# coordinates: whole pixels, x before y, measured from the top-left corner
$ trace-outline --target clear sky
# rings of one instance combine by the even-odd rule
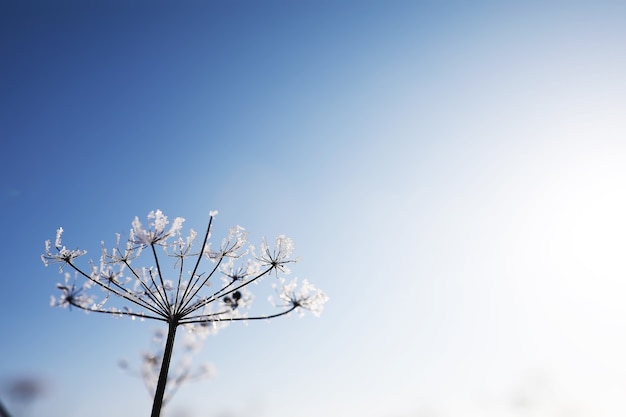
[[[0,194],[3,220],[0,384],[23,374],[45,379],[49,392],[34,404],[30,415],[52,417],[148,416],[151,402],[141,383],[116,367],[119,358],[138,358],[156,325],[50,308],[49,299],[61,277],[39,261],[45,242],[62,225],[67,246],[84,248],[97,257],[101,239],[112,243],[115,232],[127,232],[133,219],[155,209],[187,219],[186,226],[203,229],[210,210],[218,209],[217,235],[240,223],[254,241],[284,233],[293,238],[302,261],[292,272],[324,289],[330,298],[322,317],[286,318],[231,327],[208,339],[197,359],[215,364],[217,376],[182,388],[172,400],[166,417],[315,417],[626,416],[626,264],[626,3],[617,1],[273,1],[8,1],[0,4]]]

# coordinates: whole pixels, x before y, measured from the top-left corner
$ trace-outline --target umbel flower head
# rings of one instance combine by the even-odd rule
[[[245,229],[240,226],[232,227],[217,249],[212,249],[209,241],[216,212],[211,213],[203,241],[196,247],[197,233],[192,229],[186,237],[181,234],[184,218],[177,217],[172,222],[159,210],[149,212],[147,228],[135,216],[126,244],[120,247],[120,234],[116,238],[117,245],[110,249],[103,246],[99,262],[89,261],[89,268],[78,266],[77,259],[88,252],[78,249],[69,249],[62,244],[63,227],[58,229],[54,243],[47,241],[42,259],[45,265],[57,263],[65,274],[65,281],[57,285],[62,295],[53,299],[52,306],[75,307],[84,310],[134,318],[151,319],[180,324],[223,324],[232,321],[274,317],[295,310],[311,310],[318,316],[327,297],[305,280],[299,288],[293,280],[288,286],[280,275],[290,273],[288,266],[298,260],[292,256],[294,244],[291,239],[282,235],[277,238],[272,248],[263,238],[258,255],[253,247],[247,245]],[[278,297],[286,303],[278,305],[284,309],[277,314],[254,317],[242,313],[242,309],[249,309],[252,299],[245,288],[251,283],[273,274],[277,275],[283,291]],[[148,263],[140,263],[141,254],[150,259]],[[201,272],[202,263],[208,268]]]
[[[57,285],[61,295],[52,298],[51,305],[78,309],[121,317],[157,320],[168,324],[168,334],[163,351],[153,407],[152,417],[159,417],[177,327],[183,325],[190,330],[203,334],[212,333],[232,322],[275,318],[295,311],[301,315],[307,310],[319,316],[328,297],[304,279],[299,285],[296,279],[288,282],[282,276],[291,273],[289,266],[299,260],[293,257],[294,241],[282,235],[277,238],[273,247],[263,240],[258,254],[253,246],[248,245],[245,229],[239,226],[233,227],[218,246],[210,243],[213,222],[218,211],[210,212],[208,224],[201,242],[197,243],[198,233],[191,229],[186,237],[182,235],[183,218],[177,217],[172,222],[159,210],[149,212],[146,228],[136,216],[125,244],[121,244],[121,234],[116,234],[116,246],[107,249],[104,244],[98,261],[91,260],[83,265],[76,263],[87,252],[80,249],[69,249],[62,244],[63,228],[58,228],[54,244],[47,240],[42,260],[46,266],[52,263],[59,264],[59,272],[64,274],[64,282]],[[271,276],[278,280],[277,290],[280,303],[272,303],[279,311],[256,315],[249,313],[254,298],[249,289],[249,284]]]

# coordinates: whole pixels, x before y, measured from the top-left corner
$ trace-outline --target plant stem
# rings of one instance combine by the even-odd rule
[[[178,318],[170,318],[168,332],[163,358],[156,389],[152,408],[151,417],[160,417],[164,397],[168,374],[170,364],[173,351],[175,336],[178,325]]]

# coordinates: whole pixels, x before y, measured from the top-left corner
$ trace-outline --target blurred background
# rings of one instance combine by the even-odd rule
[[[84,248],[97,259],[101,240],[113,245],[116,232],[127,233],[133,218],[157,209],[187,219],[185,228],[204,229],[210,210],[220,210],[214,228],[219,238],[237,223],[246,228],[253,243],[283,233],[293,238],[302,261],[293,268],[293,276],[309,279],[331,297],[322,316],[291,317],[230,327],[208,339],[195,360],[214,364],[214,377],[181,387],[165,411],[167,417],[416,417],[525,416],[594,417],[626,415],[626,302],[625,264],[626,234],[626,3],[617,1],[404,1],[400,0],[202,1],[5,1],[0,6],[0,193],[3,224],[0,320],[0,401],[18,417],[148,416],[152,400],[141,382],[116,366],[121,357],[138,361],[157,325],[49,307],[49,300],[62,276],[39,260],[45,243],[63,225],[65,245]]]

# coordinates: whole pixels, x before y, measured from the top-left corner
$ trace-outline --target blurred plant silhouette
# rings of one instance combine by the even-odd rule
[[[177,390],[185,383],[196,381],[211,377],[216,372],[210,363],[205,363],[194,369],[192,367],[192,360],[193,354],[200,350],[203,344],[203,338],[194,332],[185,332],[183,336],[182,351],[182,355],[174,366],[170,363],[170,370],[167,378],[166,389],[163,400],[163,406],[165,406]],[[150,393],[154,393],[156,389],[159,374],[164,352],[163,346],[166,336],[165,332],[161,329],[157,329],[153,333],[152,341],[153,349],[141,353],[141,362],[138,368],[132,367],[131,363],[125,359],[121,359],[118,364],[121,368],[130,374],[141,378]]]
[[[8,403],[11,407],[12,413],[9,413],[8,405],[0,401],[0,417],[7,417],[12,416],[17,417],[26,414],[28,409],[32,404],[36,400],[48,391],[47,385],[41,378],[33,376],[23,375],[13,377],[8,379],[3,383],[2,390],[6,395],[8,399]]]
[[[289,266],[297,261],[293,256],[294,242],[281,234],[271,248],[264,238],[259,249],[247,243],[245,230],[239,226],[233,227],[217,248],[213,249],[210,242],[213,221],[218,211],[210,212],[209,222],[201,244],[196,248],[197,234],[192,228],[186,237],[181,234],[184,218],[176,217],[168,229],[169,219],[159,210],[148,213],[148,227],[144,228],[139,219],[135,216],[127,241],[121,246],[121,234],[116,234],[116,246],[109,250],[103,243],[99,262],[89,261],[86,267],[76,265],[77,259],[86,254],[85,250],[68,248],[61,243],[63,228],[58,229],[54,243],[47,240],[42,260],[46,266],[51,263],[60,263],[59,272],[64,275],[64,282],[57,284],[61,296],[51,298],[51,306],[74,308],[121,317],[156,320],[168,324],[163,351],[147,358],[146,373],[153,372],[158,368],[151,417],[158,417],[165,402],[168,379],[175,389],[180,383],[168,378],[177,329],[182,326],[200,336],[215,332],[229,323],[236,321],[264,320],[286,315],[293,311],[303,314],[306,309],[316,315],[320,314],[327,299],[326,295],[307,281],[287,280],[282,276],[290,273]],[[249,315],[253,297],[248,285],[270,275],[275,275],[278,301],[271,303],[279,310],[271,314]],[[201,272],[203,260],[209,267]]]

